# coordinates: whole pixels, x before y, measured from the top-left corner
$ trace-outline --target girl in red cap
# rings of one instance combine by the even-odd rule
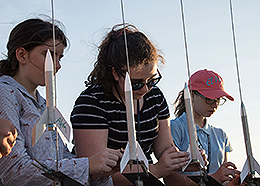
[[[196,125],[198,144],[199,147],[205,150],[208,158],[207,172],[214,178],[221,183],[225,185],[240,173],[236,168],[235,164],[227,161],[228,153],[232,151],[231,145],[227,135],[222,129],[213,126],[207,122],[207,117],[209,117],[217,110],[218,106],[223,105],[226,101],[225,97],[232,101],[235,99],[225,91],[223,85],[224,85],[223,80],[217,73],[204,69],[196,72],[190,77],[189,86],[191,90],[191,96],[192,100],[194,121]],[[171,131],[172,137],[177,147],[182,151],[187,151],[189,144],[189,139],[187,121],[185,110],[184,91],[181,90],[175,102],[175,109],[174,113],[176,117],[174,120],[171,120]]]

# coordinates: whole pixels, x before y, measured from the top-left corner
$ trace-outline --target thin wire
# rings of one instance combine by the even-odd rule
[[[249,165],[249,169],[252,178],[255,178],[255,167],[253,157],[251,144],[250,139],[248,124],[247,120],[247,116],[242,98],[242,92],[241,83],[240,79],[238,62],[237,51],[235,35],[234,21],[232,4],[231,0],[230,1],[230,10],[231,20],[233,39],[234,47],[235,59],[236,63],[237,75],[238,80],[239,90],[241,105],[241,116],[243,128],[244,133],[244,137],[246,149],[247,159]]]
[[[184,10],[183,6],[183,2],[184,1],[180,0],[181,12],[182,22],[183,30],[184,42],[185,48],[186,60],[188,75],[188,81],[190,82],[190,66],[189,60],[188,49],[187,37],[185,23]],[[201,174],[201,177],[202,175],[203,177],[202,172],[205,172],[206,175],[207,173],[205,171],[201,166],[199,166]],[[191,83],[190,83],[189,84],[189,88],[191,91]],[[192,97],[190,97],[191,101],[192,99]],[[191,107],[192,105],[192,101],[191,102]]]
[[[53,54],[54,52],[53,56],[54,60],[53,58],[54,67],[54,71],[53,69],[54,76],[55,90],[54,95],[55,93],[55,107],[56,105],[56,75],[55,77],[56,71],[56,48],[55,39],[56,41],[55,36],[55,31],[54,16],[54,0],[51,0],[52,15],[52,19],[53,33],[53,51],[54,49]]]
[[[188,48],[187,40],[186,31],[185,24],[184,11],[183,4],[182,0],[180,0],[181,10],[182,21],[183,31],[184,41],[185,49],[186,59],[188,74],[188,78],[190,82],[190,65],[189,61]]]
[[[56,56],[55,43],[55,33],[54,16],[54,2],[55,1],[51,0],[52,15],[52,19],[53,33],[53,56],[54,60],[53,58],[54,67],[53,71],[54,75],[54,93],[55,107],[56,105],[56,78],[55,74],[56,70],[56,58],[55,54]],[[56,126],[56,171],[58,171],[58,140],[59,142],[58,137],[58,133],[57,124]]]
[[[241,85],[240,76],[238,62],[237,49],[236,44],[235,31],[234,22],[233,11],[232,4],[231,0],[229,1],[230,3],[230,14],[231,18],[232,34],[233,38],[234,52],[236,64],[237,75],[239,88],[240,99],[242,103],[242,94]]]
[[[123,0],[121,0],[121,10],[123,23],[124,37],[125,43],[126,55],[127,65],[127,69],[130,76],[130,67],[129,63],[128,50],[127,40],[125,26],[124,10],[123,5]]]

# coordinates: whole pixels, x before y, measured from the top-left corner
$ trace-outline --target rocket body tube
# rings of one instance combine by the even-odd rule
[[[54,131],[55,116],[54,112],[55,104],[54,106],[55,101],[54,92],[54,77],[53,68],[53,64],[50,52],[48,49],[45,61],[45,77],[46,95],[46,107],[48,114],[48,130],[52,131],[53,129]]]
[[[126,113],[127,119],[128,137],[128,141],[122,158],[120,162],[120,172],[122,173],[125,168],[127,164],[130,164],[130,171],[132,171],[132,166],[135,159],[138,163],[140,161],[142,165],[144,163],[145,168],[148,170],[149,165],[146,157],[141,147],[137,141],[136,138],[135,122],[134,117],[134,113],[133,96],[131,83],[129,74],[130,73],[126,72],[125,81],[125,97]]]
[[[187,84],[188,83],[185,83],[184,90],[184,96],[185,106],[186,114],[187,118],[188,130],[190,141],[190,145],[191,155],[192,161],[198,161],[197,152],[197,135],[195,126],[194,122],[193,113],[193,109],[190,94]]]
[[[130,152],[130,160],[136,160],[137,156],[136,148],[137,148],[136,136],[135,129],[134,113],[133,100],[132,89],[130,79],[128,72],[126,72],[125,81],[125,101],[126,107],[127,121],[128,133],[128,137]]]

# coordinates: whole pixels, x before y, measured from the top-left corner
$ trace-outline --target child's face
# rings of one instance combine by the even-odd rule
[[[40,85],[40,86],[44,86],[45,84],[45,68],[44,70],[45,64],[45,59],[48,48],[49,49],[52,55],[52,59],[54,56],[53,54],[54,48],[50,46],[53,46],[53,41],[52,39],[47,42],[46,41],[46,45],[41,45],[36,47],[31,51],[28,54],[27,64],[28,64],[25,70],[25,73],[29,74],[31,76],[27,76],[31,82],[37,86]],[[64,45],[61,43],[55,47],[56,53],[55,55],[56,59],[56,70],[55,74],[61,68],[60,61],[60,59],[63,57]],[[59,43],[58,39],[57,41],[56,39],[56,43]]]
[[[206,103],[206,102],[205,98],[204,98],[199,95],[193,93],[194,97],[193,95],[193,107],[195,112],[199,115],[203,117],[210,117],[217,109],[219,104],[216,102],[212,104],[210,104]]]

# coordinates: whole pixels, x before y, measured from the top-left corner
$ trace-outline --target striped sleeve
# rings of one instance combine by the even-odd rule
[[[154,89],[154,95],[156,100],[156,104],[158,108],[158,119],[161,120],[168,119],[170,116],[169,108],[165,97],[164,96],[161,90],[157,87],[152,89]]]
[[[97,99],[96,95],[103,93],[101,92],[97,92],[94,94],[88,94],[87,91],[83,91],[76,101],[70,118],[73,128],[74,129],[108,129],[108,123],[106,117],[106,113],[104,109],[102,107],[102,102]]]

